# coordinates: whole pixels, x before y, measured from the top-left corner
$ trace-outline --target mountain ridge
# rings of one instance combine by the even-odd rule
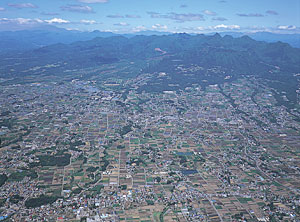
[[[58,43],[62,43],[69,44],[79,41],[87,41],[97,37],[102,37],[123,36],[129,38],[140,35],[144,35],[148,36],[155,35],[157,36],[170,35],[174,34],[169,32],[149,31],[144,31],[133,33],[118,34],[111,32],[105,32],[96,30],[91,32],[72,30],[68,30],[60,28],[55,27],[50,29],[38,29],[15,31],[0,31],[0,53],[12,52],[25,51],[40,48],[38,47],[46,46]],[[254,39],[258,41],[274,42],[279,41],[285,42],[290,44],[291,46],[300,48],[300,34],[280,34],[265,32],[248,33],[238,32],[220,32],[220,35],[223,37],[228,34],[234,37],[241,37],[247,35]],[[213,35],[216,33],[208,33],[207,35]],[[198,34],[192,34],[189,35],[200,35]]]
[[[136,36],[129,38],[122,36],[114,36],[106,38],[101,37],[97,37],[91,40],[85,41],[80,41],[69,44],[58,43],[53,45],[43,47],[12,55],[19,59],[26,58],[28,67],[32,64],[39,63],[43,66],[43,63],[68,61],[68,59],[92,58],[97,55],[109,58],[127,59],[134,58],[151,58],[162,54],[154,49],[159,49],[165,52],[165,54],[180,54],[184,51],[193,54],[197,54],[197,50],[204,50],[210,47],[215,48],[217,47],[242,52],[247,52],[248,54],[255,53],[257,57],[273,65],[283,64],[287,64],[292,67],[300,63],[300,60],[298,56],[300,49],[294,48],[286,43],[279,42],[273,43],[267,43],[254,40],[248,36],[243,36],[238,38],[234,38],[227,35],[223,37],[219,34],[211,36],[201,35],[191,35],[183,33],[159,36]],[[1,63],[5,66],[5,61]],[[35,59],[40,56],[39,60]],[[19,66],[17,64],[15,68]]]
[[[291,47],[289,44],[280,42],[270,43],[254,40],[248,36],[236,38],[227,35],[223,37],[219,34],[209,36],[201,34],[197,35],[191,35],[183,33],[169,35],[155,36],[147,36],[139,35],[129,38],[122,36],[114,36],[106,38],[98,37],[91,40],[75,42],[70,44],[64,44],[60,43],[24,52],[4,54],[0,62],[0,78],[17,78],[21,80],[29,76],[56,76],[62,78],[67,74],[71,77],[85,72],[86,69],[97,70],[105,65],[115,65],[125,63],[135,69],[137,62],[140,71],[133,74],[129,72],[113,74],[117,78],[128,78],[133,75],[141,75],[148,72],[152,77],[147,84],[139,87],[139,91],[154,91],[177,90],[198,84],[202,87],[212,84],[217,84],[232,80],[246,75],[262,78],[271,85],[279,92],[288,91],[288,98],[293,107],[296,103],[299,78],[300,66],[300,49]],[[167,73],[167,78],[161,78],[159,73]],[[80,75],[83,79],[87,77]],[[94,73],[88,75],[98,75]]]

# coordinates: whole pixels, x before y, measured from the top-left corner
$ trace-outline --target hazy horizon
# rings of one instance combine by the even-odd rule
[[[22,1],[17,1],[5,0],[0,3],[0,31],[11,31],[33,29],[37,28],[42,29],[49,25],[69,30],[90,31],[96,30],[109,32],[122,33],[133,33],[141,31],[155,31],[177,33],[204,33],[232,31],[233,32],[270,32],[283,34],[300,33],[300,19],[299,15],[300,7],[300,2],[296,0],[292,0],[288,3],[278,0],[274,1],[266,0],[262,2],[257,0],[244,2],[246,1],[229,0],[225,1],[215,0],[207,2],[203,2],[187,0],[167,0],[162,2],[155,0],[150,2],[129,0],[125,1],[117,0],[73,0],[41,2],[36,0]]]

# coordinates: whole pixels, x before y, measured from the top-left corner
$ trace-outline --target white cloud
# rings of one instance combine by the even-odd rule
[[[46,23],[51,24],[66,24],[70,23],[70,21],[59,18],[54,18],[50,20],[44,20]]]
[[[165,25],[157,24],[153,25],[152,26],[153,30],[154,29],[166,30],[169,28]]]
[[[238,13],[237,15],[241,17],[264,17],[264,15],[260,13],[251,13],[247,14],[243,13]]]
[[[142,17],[138,15],[134,15],[132,14],[130,15],[125,15],[126,18],[140,18]]]
[[[94,24],[98,23],[94,20],[80,20],[80,23],[88,25]]]
[[[81,31],[77,28],[66,28],[66,30],[71,31]]]
[[[125,22],[122,22],[114,24],[116,26],[129,26],[129,24]]]
[[[186,13],[180,14],[173,12],[167,14],[163,14],[156,12],[147,12],[151,17],[155,19],[160,18],[170,19],[180,23],[194,21],[203,21],[205,20],[202,14],[197,14],[199,13],[193,14],[195,13],[190,13],[184,14]]]
[[[5,11],[5,8],[0,7],[0,11]]]
[[[30,29],[35,28],[39,28],[43,29],[44,26],[52,25],[55,26],[59,26],[63,25],[65,28],[66,26],[64,25],[74,24],[74,25],[79,24],[81,23],[79,22],[71,22],[71,21],[60,18],[55,18],[43,20],[44,19],[36,18],[33,19],[29,18],[0,18],[0,31],[13,31]]]
[[[64,11],[76,12],[83,13],[94,13],[93,9],[89,6],[79,5],[72,5],[68,4],[70,5],[64,6],[59,7]]]
[[[230,29],[228,30],[240,29],[240,26],[238,25],[229,25],[219,24],[221,25],[217,25],[212,28],[215,29]]]
[[[119,14],[111,14],[113,15],[108,15],[105,17],[112,18],[124,18],[124,16]]]
[[[293,25],[281,25],[277,27],[278,29],[283,30],[295,30],[297,27]]]
[[[45,24],[43,20],[37,18],[37,19],[18,18],[12,18],[14,19],[6,18],[0,18],[0,31],[14,31],[28,29],[32,28],[37,27],[43,26]]]
[[[39,8],[37,6],[31,3],[21,3],[19,4],[8,4],[8,6],[15,8],[21,9],[26,8]]]
[[[204,10],[203,13],[210,16],[214,16],[217,15],[215,12],[208,10]]]
[[[48,16],[55,16],[59,15],[59,13],[53,12],[43,12],[40,14]]]
[[[266,13],[270,15],[279,15],[279,13],[273,10],[267,10]]]
[[[39,24],[44,22],[43,20],[39,19],[33,19],[17,18],[12,19],[6,18],[0,18],[0,24],[17,24],[21,25],[32,24]]]
[[[242,28],[238,25],[229,25],[221,24],[219,25],[214,26],[210,26],[204,27],[205,26],[191,27],[182,27],[178,28],[179,31],[183,31],[183,30],[190,33],[200,33],[216,31],[236,30],[240,30]]]
[[[206,28],[199,26],[201,27],[197,27],[196,30],[200,31],[204,31],[205,29]]]
[[[133,32],[138,32],[147,30],[147,28],[145,26],[141,25],[139,26],[138,26],[132,29]]]
[[[138,15],[136,15],[130,14],[132,15],[127,15],[123,16],[125,15],[115,14],[109,14],[111,15],[107,15],[106,17],[111,18],[142,18]]]
[[[109,1],[107,0],[78,0],[79,2],[84,3],[106,3]]]
[[[70,21],[59,18],[55,18],[48,20],[43,20],[38,18],[34,19],[20,18],[8,19],[10,18],[0,18],[0,24],[4,24],[19,25],[25,25],[23,26],[30,25],[48,24],[66,24],[70,23]]]
[[[216,17],[212,18],[212,21],[226,21],[227,19],[223,17]]]

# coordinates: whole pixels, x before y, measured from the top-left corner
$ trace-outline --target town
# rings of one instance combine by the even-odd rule
[[[221,84],[210,85],[204,88],[196,84],[181,90],[170,90],[159,93],[139,92],[139,87],[144,86],[151,78],[150,73],[128,80],[114,79],[101,83],[101,89],[97,84],[97,80],[82,80],[76,79],[60,82],[51,81],[9,85],[0,88],[0,187],[0,221],[165,221],[299,221],[300,213],[300,137],[299,112],[278,104],[271,89],[253,77],[245,77]],[[167,78],[169,73],[157,73],[160,78]],[[189,72],[201,69],[193,66]]]

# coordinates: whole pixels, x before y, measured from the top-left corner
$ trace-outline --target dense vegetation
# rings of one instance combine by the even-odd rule
[[[100,167],[96,167],[90,166],[92,167],[89,167],[85,170],[88,172],[94,172],[98,170],[99,168]]]
[[[25,170],[20,170],[12,173],[9,177],[9,180],[15,181],[19,181],[23,180],[24,177],[31,177],[29,178],[34,179],[38,177],[38,174],[33,170],[27,170],[23,169]]]
[[[71,192],[74,194],[80,194],[83,189],[79,187],[75,189]]]
[[[39,156],[40,165],[43,166],[66,166],[70,164],[70,160],[71,154],[64,154],[62,155],[47,155]]]
[[[131,130],[132,132],[132,124],[130,124],[125,126],[119,131],[121,132],[119,132],[121,136],[123,136],[130,132]]]
[[[20,201],[24,200],[24,197],[21,196],[17,194],[18,195],[14,195],[10,197],[9,201],[14,204],[16,204]]]
[[[34,208],[39,207],[43,205],[50,204],[54,203],[58,198],[59,197],[53,196],[42,195],[36,198],[31,198],[25,201],[25,206],[28,208]]]
[[[0,174],[0,188],[3,184],[4,185],[8,178],[6,174]]]
[[[0,199],[0,207],[3,207],[6,201],[6,199]]]

